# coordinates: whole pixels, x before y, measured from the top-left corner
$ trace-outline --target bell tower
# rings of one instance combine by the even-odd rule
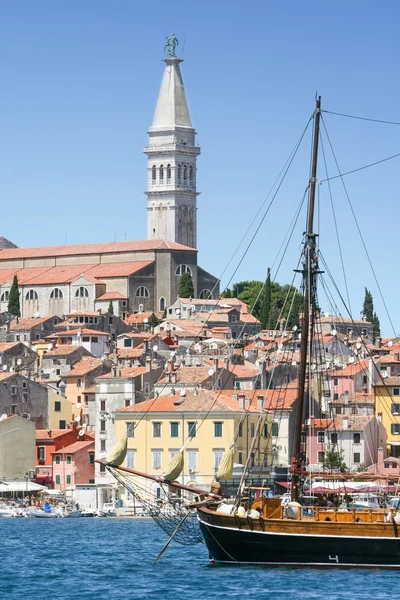
[[[195,131],[192,125],[180,68],[181,59],[175,56],[176,39],[174,35],[167,39],[168,55],[164,60],[166,65],[153,121],[149,133],[149,144],[143,149],[148,158],[148,189],[147,193],[148,227],[148,239],[161,239],[176,242],[195,249],[197,242],[196,227],[197,193],[196,188],[196,160],[201,148],[195,145]]]

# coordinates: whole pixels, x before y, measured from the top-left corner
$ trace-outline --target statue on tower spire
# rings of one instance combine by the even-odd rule
[[[171,57],[175,57],[176,56],[175,51],[176,47],[178,46],[179,42],[174,33],[170,36],[166,36],[166,44],[164,48],[164,52],[169,56]]]

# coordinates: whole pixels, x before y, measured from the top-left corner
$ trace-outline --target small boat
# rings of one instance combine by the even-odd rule
[[[0,518],[13,518],[17,516],[16,511],[13,507],[3,504],[1,505],[0,506]]]
[[[59,509],[56,508],[54,511],[46,512],[45,510],[36,507],[29,511],[29,515],[30,517],[39,518],[62,518],[64,517],[63,512]]]
[[[110,502],[108,503],[104,503],[103,506],[102,511],[109,517],[116,517],[117,515],[114,503]]]

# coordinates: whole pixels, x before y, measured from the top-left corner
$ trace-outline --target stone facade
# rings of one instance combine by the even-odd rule
[[[2,372],[0,375],[0,414],[10,416],[15,414],[26,418],[34,422],[37,428],[49,428],[49,402],[47,389],[43,386],[29,378],[17,373]]]

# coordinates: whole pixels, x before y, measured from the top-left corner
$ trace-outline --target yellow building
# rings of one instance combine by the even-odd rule
[[[387,452],[389,456],[400,458],[400,375],[383,379],[384,380],[374,386],[375,398],[375,416],[382,421],[387,433]]]
[[[67,398],[62,396],[48,386],[49,410],[49,430],[62,429],[67,429],[72,420],[73,410],[73,403]]]
[[[129,468],[155,475],[161,475],[177,451],[185,445],[184,460],[184,469],[179,479],[184,484],[208,488],[214,477],[224,451],[230,447],[236,435],[235,452],[235,462],[244,465],[250,452],[250,465],[256,467],[267,467],[271,461],[271,437],[269,429],[271,425],[263,418],[260,425],[262,434],[258,437],[253,449],[251,447],[256,434],[259,417],[263,411],[262,400],[257,398],[244,409],[239,407],[239,402],[230,395],[207,390],[186,391],[185,395],[167,395],[120,409],[115,414],[116,440],[128,436],[128,450],[124,465]]]

